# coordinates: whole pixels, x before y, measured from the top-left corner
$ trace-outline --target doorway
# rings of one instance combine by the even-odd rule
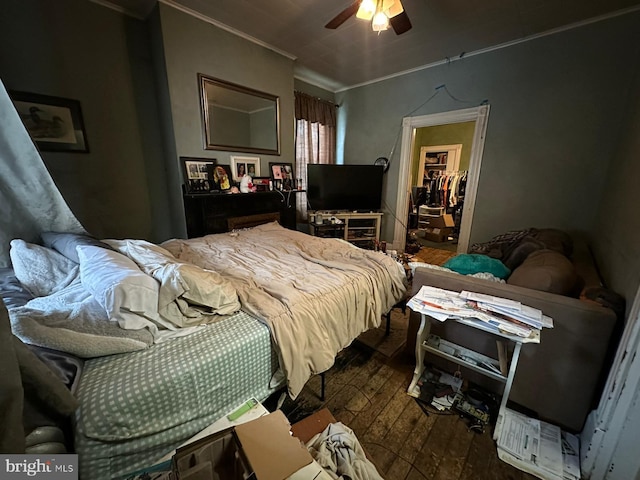
[[[396,208],[396,218],[394,230],[394,246],[403,251],[405,250],[408,228],[409,208],[411,199],[414,177],[412,166],[414,162],[414,150],[416,150],[416,136],[419,128],[468,122],[475,122],[469,157],[464,204],[462,209],[456,248],[456,253],[464,253],[468,250],[483,150],[488,118],[489,106],[484,105],[479,107],[416,117],[407,117],[403,119],[402,139],[398,183],[398,198]]]
[[[409,212],[407,244],[411,243],[414,249],[419,246],[456,253],[463,206],[467,172],[475,122],[458,123],[417,128],[414,136],[410,185],[411,189]],[[452,144],[442,144],[448,141],[463,142]],[[408,244],[404,250],[411,249]]]

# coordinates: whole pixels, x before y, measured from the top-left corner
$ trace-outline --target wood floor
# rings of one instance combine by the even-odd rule
[[[424,412],[415,399],[406,394],[414,366],[411,359],[402,351],[391,359],[355,342],[338,355],[335,366],[326,373],[326,401],[320,401],[321,380],[318,376],[311,379],[295,402],[287,399],[281,407],[292,424],[324,407],[328,408],[336,419],[352,429],[383,477],[388,480],[414,480],[423,479],[456,480],[523,480],[536,478],[514,468],[498,459],[491,429],[487,428],[483,434],[469,431],[467,421],[456,414],[446,413]]]
[[[449,259],[456,255],[456,252],[437,248],[427,247],[423,246],[415,255],[413,255],[412,261],[416,261],[420,262],[429,263],[433,265],[437,265],[441,266]]]

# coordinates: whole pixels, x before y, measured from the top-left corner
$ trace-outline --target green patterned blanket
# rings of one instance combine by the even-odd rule
[[[136,469],[151,465],[159,458],[249,398],[263,400],[275,390],[269,384],[278,366],[277,356],[272,349],[270,332],[262,322],[242,311],[222,321],[205,327],[200,332],[155,345],[142,351],[97,358],[86,362],[79,386],[78,397],[81,405],[77,412],[75,426],[75,441],[80,463],[80,478],[93,480],[116,478]]]

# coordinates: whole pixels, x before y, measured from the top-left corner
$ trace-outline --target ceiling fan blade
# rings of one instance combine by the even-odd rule
[[[405,10],[399,14],[389,19],[391,25],[393,29],[397,35],[404,33],[413,27]]]
[[[342,24],[351,17],[356,14],[360,6],[361,0],[357,0],[345,9],[324,26],[325,28],[334,29],[338,28]]]

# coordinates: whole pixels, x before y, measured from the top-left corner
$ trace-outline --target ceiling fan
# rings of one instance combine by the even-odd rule
[[[412,25],[400,1],[401,0],[357,0],[345,9],[324,26],[325,28],[336,29],[347,20],[354,15],[358,18],[372,21],[372,27],[374,31],[380,31],[388,29],[389,24],[398,36],[412,28]]]

